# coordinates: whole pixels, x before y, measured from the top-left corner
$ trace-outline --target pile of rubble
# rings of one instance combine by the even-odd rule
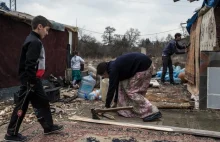
[[[81,98],[77,98],[77,90],[76,90],[72,88],[60,88],[60,99],[52,103],[50,103],[51,107],[51,110],[54,120],[58,122],[58,121],[63,120],[63,121],[68,120],[68,117],[76,115],[81,116],[85,115],[84,108],[89,106],[91,107],[95,106],[99,105],[98,106],[102,105],[102,102],[100,101],[91,101],[85,100]],[[0,126],[1,126],[8,123],[10,119],[12,111],[14,106],[13,101],[7,102],[8,101],[3,101],[1,102],[0,103]],[[28,124],[32,124],[38,121],[33,111],[33,109],[31,105],[29,105],[27,112],[23,121],[23,123]]]

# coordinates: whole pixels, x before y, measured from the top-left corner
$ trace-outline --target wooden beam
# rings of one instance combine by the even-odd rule
[[[136,124],[120,122],[111,121],[101,120],[97,120],[89,118],[78,116],[73,116],[68,118],[70,119],[68,120],[79,121],[93,123],[102,124],[113,125],[129,127],[134,127],[138,128],[154,130],[161,131],[172,132],[176,132],[186,134],[201,136],[217,138],[220,138],[220,132],[210,131],[194,129],[186,128],[175,127],[165,126],[154,125],[150,125],[145,122],[145,124]]]
[[[93,119],[79,116],[72,116],[74,117],[69,117],[69,120],[78,121],[88,122],[93,123],[103,124],[114,125],[121,126],[134,127],[147,129],[158,130],[166,131],[171,132],[173,131],[173,129],[164,127],[150,125],[146,125],[134,124],[130,123],[116,122],[112,121],[100,120]]]

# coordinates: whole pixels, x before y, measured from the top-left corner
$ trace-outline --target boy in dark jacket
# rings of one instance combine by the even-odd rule
[[[18,142],[22,141],[26,141],[26,137],[18,133],[20,126],[28,108],[29,102],[32,104],[34,111],[39,123],[40,123],[44,130],[44,134],[50,134],[62,130],[64,126],[54,125],[50,109],[49,100],[44,91],[42,84],[41,79],[44,74],[45,70],[45,51],[41,40],[47,35],[50,28],[51,24],[45,17],[41,16],[36,16],[32,21],[31,26],[32,24],[32,31],[27,37],[22,47],[19,65],[19,76],[21,84],[18,100],[12,114],[5,138],[6,141],[14,141]]]

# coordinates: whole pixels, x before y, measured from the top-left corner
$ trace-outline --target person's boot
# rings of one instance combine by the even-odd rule
[[[174,81],[173,74],[173,72],[169,72],[170,84],[172,85],[176,85]]]
[[[147,122],[156,120],[162,117],[162,115],[160,111],[144,118],[143,119],[144,122]]]
[[[165,82],[165,81],[164,77],[161,77],[161,83],[164,84]]]
[[[173,74],[171,74],[169,75],[170,79],[170,84],[172,85],[176,85],[176,83],[175,83],[173,78]]]
[[[27,137],[23,136],[19,133],[16,135],[12,135],[6,134],[4,138],[4,141],[9,142],[23,142],[27,141]]]
[[[172,79],[170,82],[171,85],[177,85]]]
[[[161,78],[161,83],[164,84],[165,82],[165,73],[162,73]]]

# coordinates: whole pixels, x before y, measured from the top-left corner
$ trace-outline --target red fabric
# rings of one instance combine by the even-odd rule
[[[45,72],[45,70],[38,70],[36,74],[37,79],[38,78],[42,78]]]

